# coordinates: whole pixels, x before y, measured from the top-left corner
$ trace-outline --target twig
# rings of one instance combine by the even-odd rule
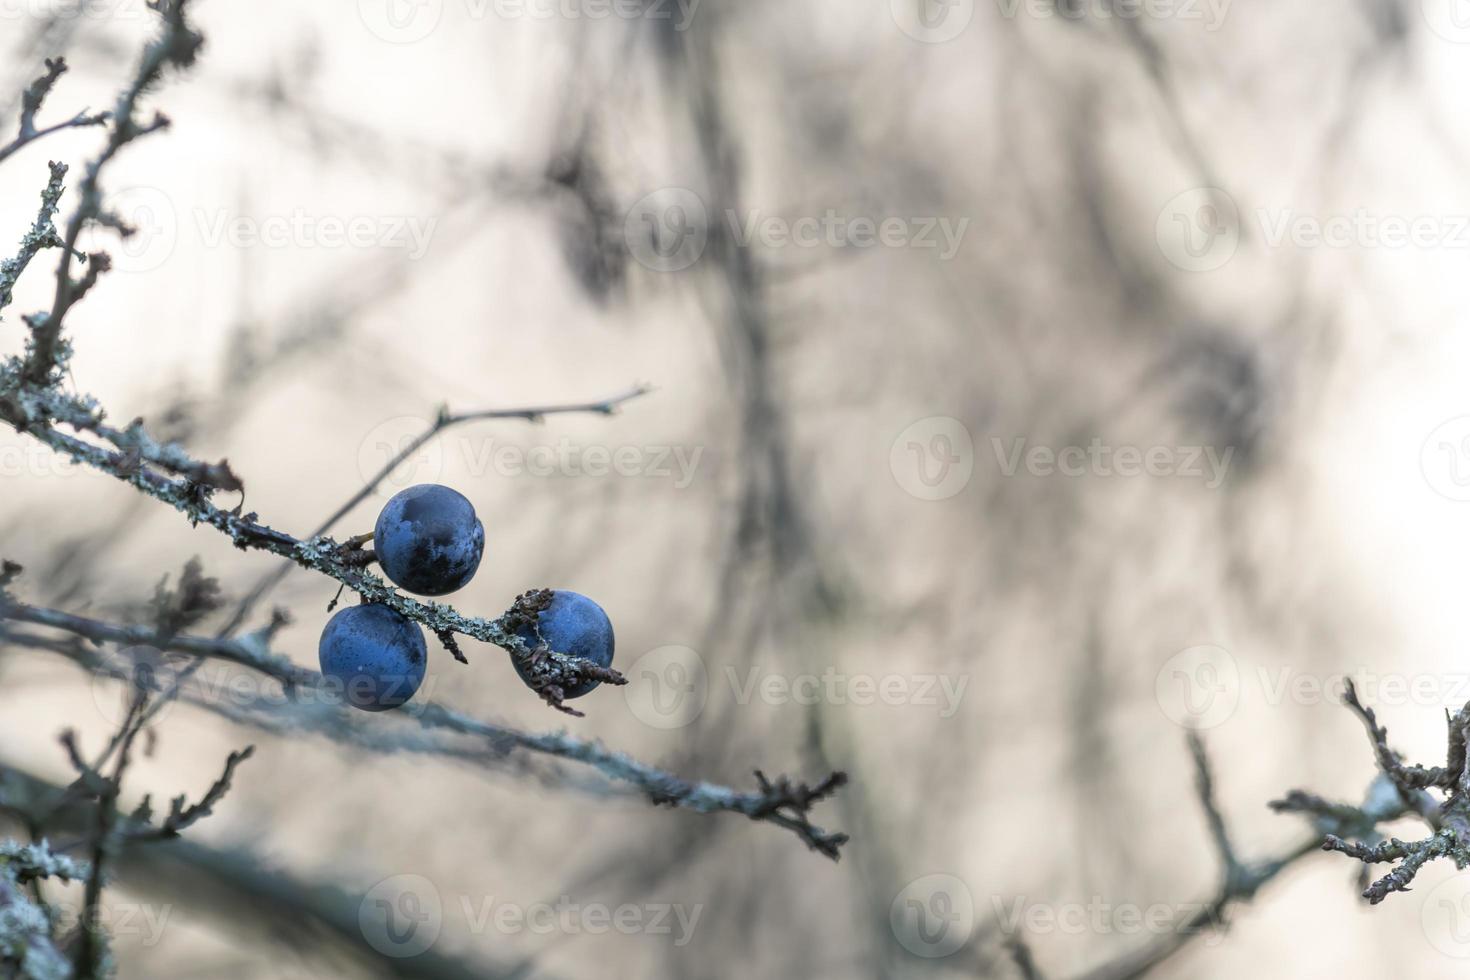
[[[57,81],[68,69],[64,58],[59,57],[54,59],[46,59],[44,63],[45,70],[23,93],[18,135],[9,143],[0,147],[0,163],[29,143],[48,135],[69,128],[102,125],[110,118],[110,113],[89,114],[85,109],[66,121],[43,128],[36,128],[35,117]]]
[[[1231,839],[1228,827],[1216,799],[1212,771],[1204,743],[1197,732],[1189,732],[1188,743],[1194,765],[1196,791],[1222,865],[1218,889],[1192,907],[1197,910],[1175,928],[1143,946],[1081,974],[1076,980],[1133,980],[1146,975],[1209,930],[1223,928],[1230,907],[1253,900],[1260,890],[1293,864],[1320,850],[1321,837],[1313,836],[1272,857],[1259,862],[1240,861]],[[1380,805],[1372,787],[1362,808],[1335,804],[1299,792],[1270,805],[1274,810],[1308,813],[1337,833],[1359,833],[1381,821],[1395,819],[1407,811],[1403,804],[1396,801],[1387,808]],[[1007,940],[1011,954],[1026,980],[1042,976],[1020,936]]]
[[[1431,836],[1418,841],[1382,840],[1373,830],[1373,823],[1324,832],[1322,850],[1339,852],[1366,864],[1400,862],[1392,871],[1365,887],[1361,895],[1375,906],[1393,892],[1406,891],[1424,865],[1437,858],[1449,858],[1461,869],[1470,864],[1470,765],[1467,761],[1467,731],[1470,727],[1470,703],[1447,719],[1446,767],[1405,766],[1399,754],[1389,745],[1386,727],[1379,724],[1373,710],[1362,703],[1353,684],[1347,681],[1343,702],[1361,720],[1368,734],[1380,773],[1391,783],[1403,808],[1416,814],[1431,828]],[[1306,812],[1316,815],[1320,820],[1338,808],[1317,797],[1299,790],[1271,806],[1276,810]],[[1445,792],[1442,801],[1427,791],[1432,788]],[[1346,841],[1345,835],[1370,838],[1366,841]]]
[[[493,751],[504,754],[518,749],[588,766],[607,780],[631,786],[651,802],[701,813],[733,812],[792,831],[816,851],[836,860],[847,835],[827,831],[809,822],[812,809],[846,783],[846,774],[833,773],[812,787],[783,776],[770,780],[757,771],[757,791],[743,791],[703,781],[690,781],[589,740],[564,733],[531,734],[474,718],[438,704],[429,704],[411,716],[422,728],[481,738]],[[181,634],[166,636],[145,627],[125,627],[26,605],[0,596],[0,618],[52,627],[98,642],[116,642],[224,660],[289,683],[288,696],[322,689],[325,680],[317,672],[290,664],[286,657],[233,640],[219,640]],[[3,639],[25,643],[31,638],[5,633]],[[47,648],[64,654],[68,651],[38,640]],[[349,733],[332,730],[326,732],[342,739]]]
[[[11,303],[15,284],[35,256],[46,248],[65,246],[54,224],[54,220],[64,188],[63,181],[68,169],[64,163],[50,162],[50,178],[41,195],[42,204],[32,228],[23,237],[17,255],[0,263],[0,311]]]
[[[188,25],[184,16],[188,0],[150,0],[150,6],[163,18],[163,33],[146,48],[133,81],[123,90],[112,113],[106,145],[88,165],[79,188],[79,203],[67,225],[62,258],[56,273],[56,289],[50,312],[31,317],[32,341],[24,372],[27,380],[40,385],[50,384],[62,354],[61,335],[65,315],[91,284],[73,280],[71,274],[72,260],[85,223],[105,219],[98,186],[102,170],[124,146],[136,139],[166,127],[169,121],[159,113],[149,122],[140,122],[134,118],[140,98],[160,80],[166,67],[186,68],[192,65],[204,39]],[[113,218],[107,222],[128,233],[123,223]]]
[[[518,419],[533,423],[543,422],[547,416],[563,414],[586,414],[613,415],[621,405],[652,391],[652,386],[638,384],[621,393],[598,401],[526,408],[489,410],[456,414],[441,409],[433,423],[404,447],[312,532],[312,536],[319,536],[327,533],[344,517],[375,492],[380,485],[405,460],[448,428],[469,422],[504,419]],[[240,603],[223,632],[227,634],[240,625],[263,597],[279,584],[294,567],[294,563],[283,562],[259,581]]]

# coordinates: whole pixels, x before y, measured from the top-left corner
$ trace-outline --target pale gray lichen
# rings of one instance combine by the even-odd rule
[[[89,872],[88,864],[52,851],[48,841],[44,839],[36,844],[24,844],[12,840],[0,841],[0,873],[6,874],[19,884],[26,884],[35,879],[56,878],[64,882],[85,879]]]
[[[52,922],[46,911],[27,897],[5,870],[6,866],[0,866],[0,971],[7,977],[18,977],[24,980],[68,980],[73,974],[69,963],[56,948],[51,939]]]

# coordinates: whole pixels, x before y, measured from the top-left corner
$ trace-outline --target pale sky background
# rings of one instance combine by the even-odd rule
[[[569,587],[598,599],[616,623],[619,668],[668,646],[692,649],[705,669],[705,710],[683,728],[658,729],[614,689],[584,699],[585,720],[553,715],[520,685],[500,651],[475,645],[466,668],[431,647],[430,698],[531,731],[567,727],[690,775],[747,786],[752,768],[814,777],[841,767],[854,785],[818,817],[855,837],[837,866],[773,827],[607,800],[456,762],[367,755],[241,729],[188,705],[172,710],[129,787],[162,798],[206,786],[229,748],[258,743],[230,798],[190,835],[360,893],[397,874],[427,877],[445,903],[438,950],[503,966],[530,957],[547,976],[1015,977],[998,939],[1012,908],[1183,907],[1212,892],[1217,869],[1196,800],[1171,671],[1204,645],[1223,651],[1225,707],[1203,713],[1223,805],[1244,855],[1264,859],[1305,833],[1264,805],[1294,786],[1357,802],[1373,772],[1366,739],[1328,690],[1345,671],[1380,681],[1378,714],[1413,761],[1441,761],[1444,708],[1470,701],[1470,631],[1461,600],[1470,535],[1470,191],[1465,187],[1470,25],[1450,2],[1152,3],[1135,19],[1084,1],[1080,20],[1035,3],[962,2],[929,34],[899,0],[665,3],[669,19],[525,15],[493,2],[211,3],[196,12],[209,43],[197,68],[152,98],[175,126],[126,150],[104,184],[146,230],[71,318],[75,383],[123,420],[184,409],[197,455],[230,458],[263,521],[305,535],[433,411],[596,399],[645,380],[658,390],[616,416],[456,429],[396,485],[431,478],[468,494],[487,526],[487,559],[455,607],[493,616],[531,586]],[[237,596],[273,565],[104,478],[60,468],[32,442],[0,432],[0,552],[39,574],[27,599],[117,617],[193,554]],[[1290,870],[1235,916],[1225,941],[1202,940],[1157,971],[1160,977],[1461,975],[1464,961],[1445,952],[1439,906],[1470,891],[1443,862],[1375,909],[1359,903],[1352,862],[1320,854]],[[0,0],[0,108],[59,50],[72,64],[42,118],[109,106],[148,30],[141,0],[114,0],[37,36],[49,3]],[[738,246],[758,285],[737,303],[718,247],[684,269],[660,272],[637,231],[719,191],[698,126],[714,113],[738,177],[734,223],[898,219],[899,243],[851,249],[762,239]],[[114,689],[38,652],[0,655],[1,760],[62,779],[61,727],[104,738]],[[264,940],[179,906],[155,945],[119,940],[124,976],[317,976],[312,950]],[[701,909],[687,945],[665,935],[505,934],[465,914],[491,900],[523,907],[564,895],[583,903]],[[1231,450],[1226,477],[1005,472],[1015,441],[1055,452],[1099,440],[1108,447]],[[924,959],[889,926],[892,903],[931,874],[957,878],[970,900],[961,953]],[[0,164],[0,240],[15,240],[32,221],[48,158],[82,167],[100,135],[86,130],[53,136]],[[1026,935],[1046,975],[1065,978],[1147,942],[1147,934],[1091,926]],[[272,597],[296,617],[278,648],[312,666],[332,584],[298,571]],[[757,692],[826,673],[909,685],[903,704],[855,704],[851,687],[804,705]],[[527,473],[503,461],[560,447],[577,459],[627,448],[637,474]],[[598,215],[542,177],[585,129]],[[25,279],[0,329],[8,353],[51,287],[49,254]],[[956,454],[952,483],[920,480],[908,443]],[[1178,233],[1224,202],[1224,235],[1189,253]],[[248,386],[231,385],[247,351],[293,350]],[[600,241],[619,269],[600,291],[577,274]],[[659,61],[669,50],[696,51],[703,84]],[[366,229],[355,245],[322,239],[323,220]],[[775,515],[739,547],[742,505]],[[364,504],[340,530],[370,529],[379,504]],[[1394,222],[1419,228],[1419,243],[1392,244]],[[86,556],[45,579],[66,546]],[[253,240],[258,227],[287,229],[283,243]],[[1314,229],[1330,224],[1348,239],[1320,245]]]

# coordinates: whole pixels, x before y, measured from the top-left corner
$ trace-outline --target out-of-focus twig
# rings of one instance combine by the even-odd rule
[[[47,135],[69,128],[89,127],[105,124],[110,117],[108,112],[93,114],[84,109],[67,120],[49,126],[37,128],[36,116],[57,81],[68,69],[65,58],[45,59],[44,72],[23,92],[18,135],[8,143],[0,147],[0,163],[25,146]]]
[[[1137,980],[1208,932],[1225,928],[1230,907],[1253,900],[1260,890],[1285,870],[1320,849],[1321,835],[1313,836],[1268,859],[1257,862],[1241,861],[1216,798],[1214,779],[1205,744],[1197,732],[1189,732],[1188,743],[1195,770],[1196,791],[1221,865],[1220,884],[1214,892],[1190,906],[1195,909],[1186,920],[1147,944],[1080,974],[1075,980]],[[1402,816],[1407,808],[1396,799],[1386,805],[1374,786],[1361,807],[1330,803],[1301,795],[1271,804],[1274,810],[1300,810],[1314,817],[1319,826],[1343,833],[1368,832],[1379,823]],[[1011,937],[1008,944],[1012,957],[1024,978],[1034,980],[1042,976],[1022,938]]]

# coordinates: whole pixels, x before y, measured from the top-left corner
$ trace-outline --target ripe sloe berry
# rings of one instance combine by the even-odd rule
[[[342,609],[330,619],[319,642],[319,658],[323,675],[342,687],[347,703],[367,711],[383,711],[403,705],[414,696],[425,676],[427,656],[426,642],[417,624],[390,608],[380,605],[360,605]]]
[[[614,653],[614,635],[612,625],[604,610],[594,601],[578,593],[556,589],[548,607],[538,613],[538,627],[542,638],[553,651],[586,659],[604,667],[611,666]],[[589,693],[601,683],[596,680],[586,680],[565,690],[564,699],[579,698]],[[540,643],[531,628],[526,626],[517,634],[534,649]],[[512,660],[523,681],[531,683],[528,674],[519,661]]]
[[[484,547],[484,530],[469,500],[457,492],[443,485],[425,484],[408,488],[391,498],[380,514],[374,530],[374,544],[377,558],[386,576],[399,586],[417,594],[434,596],[446,594],[462,588],[472,578],[480,563]]]

